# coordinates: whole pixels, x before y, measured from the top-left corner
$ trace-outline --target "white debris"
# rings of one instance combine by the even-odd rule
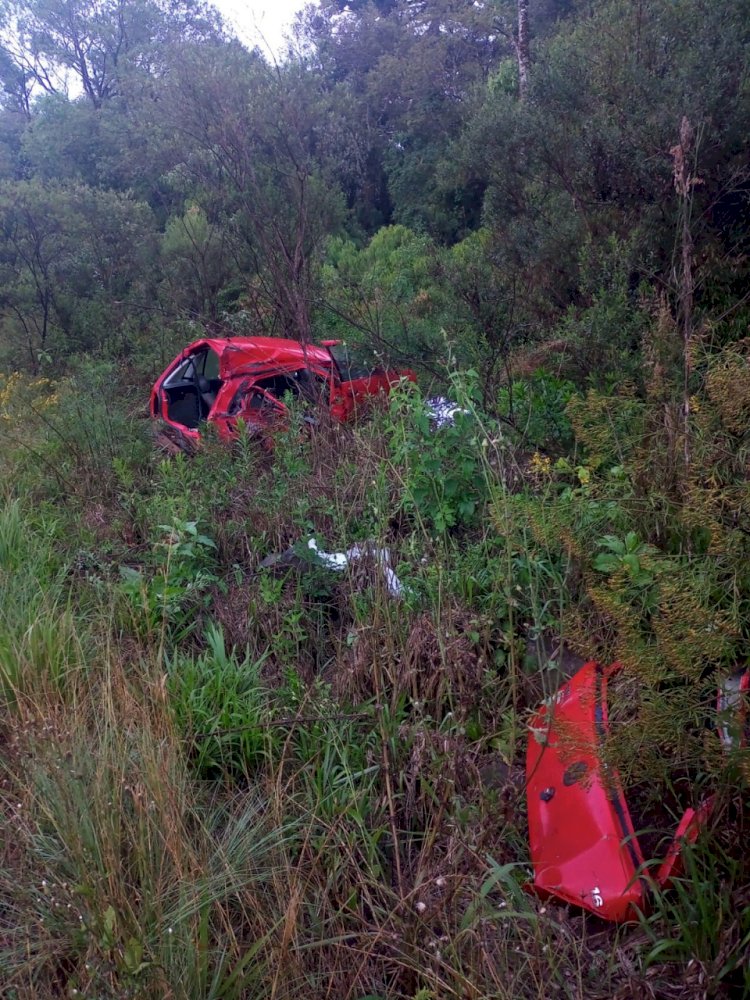
[[[425,399],[425,406],[433,425],[434,429],[438,430],[446,426],[452,426],[455,422],[456,415],[461,414],[468,414],[470,411],[464,408],[442,396],[438,396]]]
[[[342,553],[327,553],[319,549],[315,538],[310,538],[308,542],[308,549],[315,553],[316,557],[325,567],[335,571],[341,571],[347,568],[348,562],[348,554]]]
[[[388,594],[393,597],[400,598],[404,595],[404,588],[391,566],[391,557],[389,549],[377,547],[367,543],[363,546],[356,545],[349,549],[346,554],[350,562],[357,562],[370,557],[380,569],[383,574]]]
[[[371,542],[360,545],[355,545],[344,553],[328,553],[320,549],[315,538],[310,538],[307,544],[308,549],[314,553],[316,557],[325,568],[338,572],[345,570],[349,565],[369,559],[381,570],[384,580],[387,593],[393,598],[401,598],[404,594],[404,587],[391,566],[391,558],[389,549],[374,546]]]

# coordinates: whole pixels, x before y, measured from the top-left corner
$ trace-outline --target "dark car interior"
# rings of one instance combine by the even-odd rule
[[[219,358],[215,351],[206,347],[182,360],[164,380],[161,387],[166,396],[167,412],[169,420],[193,430],[208,418],[223,382],[219,375]],[[325,397],[328,382],[305,367],[294,371],[274,373],[262,378],[249,377],[242,380],[228,408],[228,416],[237,416],[241,410],[270,413],[268,399],[264,393],[281,401],[287,393],[314,403]]]
[[[222,383],[219,377],[219,357],[213,350],[207,348],[185,359],[164,381],[162,387],[166,395],[168,416],[172,421],[188,428],[196,428],[203,421],[207,419]]]
[[[257,380],[254,384],[281,400],[287,392],[295,396],[301,396],[311,402],[316,402],[328,383],[305,367],[294,372],[282,373],[269,377]]]

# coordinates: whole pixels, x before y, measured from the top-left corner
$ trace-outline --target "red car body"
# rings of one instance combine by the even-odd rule
[[[352,370],[348,361],[334,350],[340,342],[328,341],[318,346],[287,339],[264,337],[202,338],[187,346],[164,371],[153,387],[150,400],[151,415],[173,428],[189,440],[197,441],[200,436],[199,426],[206,421],[216,425],[220,438],[229,439],[236,437],[239,419],[252,425],[270,428],[284,422],[288,412],[283,400],[287,393],[325,402],[332,418],[338,422],[350,419],[367,398],[390,392],[392,386],[402,378],[416,381],[413,371],[371,370]]]
[[[648,908],[649,881],[645,876],[645,859],[635,832],[618,774],[601,759],[601,748],[608,731],[607,684],[621,666],[616,663],[606,668],[589,661],[560,689],[554,698],[540,707],[533,719],[527,747],[526,771],[530,853],[534,872],[533,884],[529,888],[542,898],[554,897],[589,910],[605,919],[618,922],[637,919],[637,913]],[[680,848],[685,841],[693,842],[710,814],[713,800],[708,798],[696,809],[685,810],[664,858],[657,870],[649,869],[649,878],[664,888],[680,869]]]

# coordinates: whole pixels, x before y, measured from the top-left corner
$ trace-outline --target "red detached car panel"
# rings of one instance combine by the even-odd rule
[[[530,849],[534,872],[534,890],[541,896],[554,895],[614,921],[634,916],[634,907],[643,903],[643,889],[636,874],[643,861],[617,776],[604,774],[597,750],[607,725],[606,683],[616,665],[605,672],[598,664],[588,663],[558,691],[551,704],[540,707],[533,721],[527,749],[527,793]]]
[[[526,768],[530,854],[535,875],[530,888],[542,898],[555,897],[588,910],[606,919],[618,922],[637,919],[637,910],[644,911],[648,904],[648,881],[642,876],[644,861],[618,775],[600,759],[600,746],[608,731],[607,684],[621,666],[616,663],[606,668],[589,661],[534,716],[528,741]],[[654,878],[664,888],[680,869],[680,848],[684,841],[693,842],[708,817],[713,802],[709,798],[696,810],[686,809],[665,858]]]
[[[357,406],[368,397],[387,392],[403,377],[415,382],[415,373],[408,371],[377,370],[366,372],[354,372],[339,342],[329,341],[320,346],[303,344],[293,340],[265,337],[205,338],[188,345],[158,379],[152,390],[150,403],[151,415],[177,430],[186,438],[196,441],[200,438],[199,426],[205,421],[214,422],[222,439],[231,439],[236,435],[238,420],[270,429],[284,422],[288,411],[282,400],[287,393],[314,401],[326,400],[332,419],[344,422],[356,414]]]

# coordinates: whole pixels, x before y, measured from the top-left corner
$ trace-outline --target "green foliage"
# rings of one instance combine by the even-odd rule
[[[642,438],[645,426],[645,409],[643,401],[635,396],[631,386],[625,384],[614,396],[589,389],[585,396],[577,395],[572,396],[566,410],[577,439],[585,449],[587,464],[596,470],[621,468],[623,454],[635,447]]]
[[[219,26],[215,13],[185,2],[177,2],[168,12],[153,0],[129,0],[116,7],[106,0],[61,5],[53,0],[33,0],[21,4],[12,0],[3,7],[3,16],[11,19],[19,41],[17,50],[9,47],[3,50],[17,71],[23,70],[22,81],[14,81],[19,110],[28,110],[33,84],[48,93],[56,93],[56,73],[60,68],[75,76],[86,101],[96,110],[131,92],[138,75],[158,72],[164,66],[160,58],[164,50],[186,41],[206,41],[217,36]],[[34,55],[24,62],[23,54]]]
[[[347,821],[346,839],[363,854],[368,872],[382,871],[384,861],[382,847],[385,829],[376,798],[381,776],[380,736],[367,712],[362,713],[363,719],[338,719],[333,716],[341,709],[321,685],[308,699],[305,711],[320,721],[314,722],[289,720],[289,746],[300,766],[300,787],[305,799],[315,805],[315,817],[321,832],[327,823],[335,823],[345,816]]]
[[[750,976],[745,959],[750,941],[750,908],[742,897],[741,887],[744,877],[741,861],[731,855],[719,844],[703,838],[694,845],[685,845],[682,850],[685,874],[675,879],[669,893],[656,889],[654,914],[640,921],[651,945],[644,962],[647,968],[663,963],[697,963],[702,970],[706,990],[717,995],[725,989],[744,994],[750,989]]]
[[[180,307],[190,316],[206,316],[213,320],[218,319],[221,293],[235,275],[231,259],[231,245],[226,226],[216,221],[210,222],[204,210],[198,204],[190,204],[181,217],[174,216],[168,221],[161,244],[161,256],[165,283],[169,290],[169,296],[174,305]]]
[[[439,260],[440,273],[444,288],[452,300],[452,313],[446,317],[445,324],[459,362],[478,372],[483,405],[490,411],[496,411],[500,383],[509,378],[511,352],[530,338],[517,305],[517,292],[508,274],[507,261],[498,253],[489,230],[484,226],[441,254]]]
[[[12,1],[0,5],[0,462],[5,473],[0,519],[0,844],[0,991],[4,996],[229,997],[520,998],[747,992],[746,748],[725,755],[712,733],[717,687],[745,664],[750,639],[748,249],[748,13],[742,0],[584,4],[545,0],[530,5],[532,61],[526,98],[519,101],[514,2],[328,3],[299,15],[295,48],[275,65],[224,34],[216,15],[193,3]],[[660,815],[676,789],[718,789],[715,828],[685,854],[685,869],[636,930],[582,936],[579,922],[519,890],[529,853],[522,809],[526,718],[574,664],[571,654],[623,663],[605,759]],[[345,339],[371,361],[413,367],[421,379],[345,427],[319,417],[311,433],[296,405],[268,451],[244,428],[228,448],[205,426],[195,456],[156,457],[142,417],[152,380],[187,341],[223,332]],[[305,557],[311,536],[332,552],[367,542],[387,552],[406,592],[390,596],[376,559],[334,573]],[[440,390],[466,411],[435,430],[422,399]],[[291,548],[291,565],[260,563]],[[690,185],[676,190],[685,154]]]
[[[87,650],[85,628],[77,621],[66,592],[66,569],[55,547],[58,526],[53,519],[39,518],[34,524],[17,500],[6,500],[0,510],[0,695],[4,702],[13,702],[48,686],[66,693],[74,688],[80,672],[85,670]]]
[[[507,418],[521,437],[521,441],[537,447],[568,450],[573,443],[574,436],[567,410],[567,405],[574,395],[575,387],[572,382],[542,370],[536,372],[526,380],[516,380],[508,387],[500,388],[497,393],[495,406],[498,412]]]
[[[253,795],[198,807],[179,742],[166,738],[165,717],[125,693],[122,675],[111,674],[90,703],[70,707],[65,726],[59,727],[50,715],[40,722],[33,763],[21,771],[16,760],[4,763],[4,782],[14,785],[14,813],[18,818],[16,844],[29,865],[23,880],[6,856],[0,865],[0,881],[8,923],[2,946],[2,985],[6,993],[29,982],[38,996],[54,996],[60,961],[65,961],[65,990],[112,998],[129,991],[156,998],[170,981],[192,995],[239,998],[249,989],[264,964],[263,954],[278,917],[263,906],[264,886],[272,886],[274,867],[290,831],[284,823],[272,829],[264,822],[262,805]],[[222,937],[228,907],[255,914],[258,933],[250,950]],[[25,928],[33,924],[37,933],[33,959],[29,956]],[[44,736],[54,726],[54,741]],[[10,805],[3,791],[4,810]]]
[[[37,371],[43,358],[54,358],[58,368],[70,351],[101,348],[127,326],[122,307],[126,299],[135,303],[149,283],[144,267],[152,235],[150,210],[146,206],[116,192],[98,191],[81,185],[36,180],[0,182],[0,230],[4,235],[0,249],[0,277],[5,293],[4,323],[0,329],[4,351]]]
[[[178,730],[192,750],[193,767],[201,777],[234,776],[248,776],[264,755],[272,751],[273,738],[265,727],[269,720],[267,697],[259,677],[263,659],[252,661],[247,656],[242,660],[228,654],[221,629],[212,623],[206,630],[206,648],[198,657],[175,653],[168,661],[167,691]]]
[[[391,442],[391,453],[403,476],[402,509],[414,517],[425,530],[442,534],[450,529],[475,523],[489,492],[483,473],[482,430],[471,410],[457,413],[451,423],[436,430],[431,425],[430,416],[418,391],[409,383],[401,392],[392,394],[392,422],[387,429]]]
[[[644,279],[639,289],[632,286],[639,267],[646,267],[633,245],[628,245],[614,237],[602,245],[594,244],[590,238],[582,247],[579,256],[580,275],[578,292],[580,304],[569,308],[555,332],[563,340],[568,361],[579,380],[601,386],[610,381],[619,384],[626,380],[639,380],[641,364],[640,348],[650,320],[649,314],[648,287]],[[632,236],[633,243],[639,238],[637,233]]]
[[[325,265],[322,272],[323,295],[328,308],[318,322],[325,336],[346,338],[363,344],[391,361],[415,360],[430,366],[446,352],[441,330],[450,302],[435,273],[436,247],[428,237],[419,235],[402,226],[382,228],[363,249],[357,249],[353,243],[337,239],[330,241]]]
[[[206,592],[217,578],[213,570],[216,545],[212,539],[199,532],[196,521],[177,521],[172,525],[159,525],[163,538],[155,543],[153,551],[153,565],[147,570],[137,569],[126,565],[120,566],[121,588],[137,614],[136,625],[147,634],[155,634],[167,629],[175,639],[187,635],[196,625],[195,614],[199,607],[206,605],[208,596]]]
[[[643,557],[656,552],[653,547],[640,542],[635,532],[628,532],[623,540],[615,536],[606,536],[598,540],[597,544],[606,551],[597,554],[592,563],[593,568],[601,573],[612,574],[623,568],[636,588],[647,586],[653,582],[654,576],[644,568]]]
[[[25,656],[6,709],[33,765],[12,770],[12,817],[23,802],[21,857],[28,871],[0,867],[15,926],[37,926],[40,944],[32,963],[17,932],[8,936],[2,958],[14,977],[34,974],[42,997],[64,952],[67,988],[160,995],[181,982],[203,996],[264,992],[278,969],[280,949],[300,963],[283,990],[293,996],[303,970],[315,995],[326,995],[332,971],[351,970],[364,934],[400,934],[403,950],[375,957],[356,981],[361,992],[381,990],[388,975],[399,977],[399,994],[461,995],[467,981],[502,999],[532,991],[539,974],[574,981],[585,945],[572,931],[551,959],[543,946],[563,926],[519,893],[516,874],[527,864],[526,837],[518,822],[518,794],[506,777],[523,766],[524,712],[557,689],[557,666],[531,652],[543,636],[563,637],[586,655],[619,656],[641,691],[624,740],[605,749],[624,777],[658,786],[669,766],[721,776],[729,765],[706,741],[704,718],[726,665],[735,662],[742,640],[723,565],[672,550],[655,534],[643,493],[641,429],[654,426],[649,400],[595,393],[570,398],[582,439],[557,461],[510,446],[457,376],[452,395],[470,412],[452,426],[432,430],[418,388],[403,386],[387,410],[352,428],[320,428],[303,440],[293,427],[263,456],[244,435],[233,452],[206,436],[197,456],[141,464],[139,432],[120,413],[129,400],[111,399],[112,448],[92,431],[94,468],[112,470],[106,491],[80,487],[81,460],[68,457],[59,467],[80,486],[66,497],[45,473],[17,480],[17,490],[58,501],[55,520],[41,509],[32,521],[14,504],[0,533],[0,577],[13,657]],[[341,575],[297,566],[278,576],[257,569],[261,559],[313,535],[332,550],[372,537],[387,545],[409,597],[396,602],[381,592],[366,565]],[[30,622],[17,597],[40,573],[66,681],[58,684],[45,652],[23,653]],[[703,427],[741,436],[741,398],[727,395],[738,360],[716,358],[711,393],[694,401]],[[52,456],[69,424],[64,396],[34,432],[39,453]],[[20,722],[38,701],[45,726],[61,724],[52,743],[20,731]],[[651,926],[657,940],[679,941],[678,896]],[[102,392],[93,368],[74,400],[84,414]],[[422,944],[428,920],[440,921],[441,965],[434,973],[434,946]],[[570,386],[537,375],[543,400],[569,394]],[[495,943],[491,964],[473,949],[478,933]],[[599,956],[619,983],[613,940]],[[99,537],[85,521],[100,503],[112,517],[98,516]],[[677,944],[668,957],[683,969],[688,962]],[[725,458],[716,490],[735,473]],[[24,412],[15,404],[7,410],[9,429]],[[708,966],[718,945],[701,941]],[[460,889],[449,891],[450,872],[460,872]],[[119,565],[138,569],[123,585]],[[211,627],[199,627],[210,598]],[[37,884],[55,885],[52,903]],[[734,965],[719,982],[736,982]],[[661,974],[656,954],[648,975]],[[71,622],[61,626],[62,600]],[[731,764],[739,781],[741,754]]]

